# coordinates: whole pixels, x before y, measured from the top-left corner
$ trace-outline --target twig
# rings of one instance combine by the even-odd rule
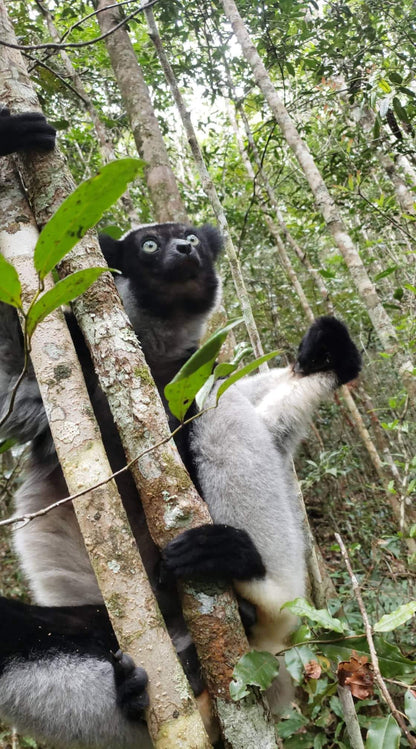
[[[129,469],[136,461],[140,460],[143,456],[167,443],[173,437],[186,425],[190,423],[212,409],[216,408],[216,404],[200,411],[184,421],[165,438],[153,445],[147,448],[131,460],[124,466],[99,482],[67,497],[61,499],[38,511],[10,518],[0,521],[0,527],[10,525],[17,523],[22,523],[22,528],[35,518],[42,516],[53,510],[86,494],[104,485]]]
[[[364,604],[361,594],[359,583],[353,571],[347,550],[339,534],[335,533],[336,540],[339,545],[346,567],[352,583],[353,589],[361,614],[363,621],[375,678],[381,693],[390,710],[408,741],[411,748],[416,749],[416,739],[409,732],[402,715],[395,705],[382,677],[379,666],[379,662],[374,643],[371,625]]]
[[[53,42],[46,43],[35,45],[22,45],[10,43],[0,39],[0,45],[15,49],[22,51],[32,51],[42,49],[56,49],[58,50],[70,48],[80,48],[88,46],[104,39],[116,31],[131,20],[137,15],[147,8],[155,4],[159,0],[150,0],[146,5],[139,8],[123,19],[117,24],[106,32],[99,36],[84,42],[63,43]],[[107,6],[104,10],[108,10]]]

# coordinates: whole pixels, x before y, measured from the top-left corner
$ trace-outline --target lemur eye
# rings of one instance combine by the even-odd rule
[[[192,245],[195,246],[199,245],[200,241],[198,237],[194,234],[190,233],[192,234],[187,234],[186,237],[187,241]]]
[[[156,252],[158,249],[158,243],[154,240],[150,239],[146,239],[148,240],[143,241],[141,247],[143,251],[150,254]]]

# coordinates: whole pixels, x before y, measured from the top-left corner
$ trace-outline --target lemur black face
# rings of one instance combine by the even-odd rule
[[[218,278],[213,264],[222,248],[222,239],[217,229],[209,225],[198,228],[182,224],[168,223],[145,226],[130,232],[118,242],[105,236],[100,236],[100,243],[104,254],[110,267],[118,268],[129,281],[129,287],[140,303],[140,308],[145,308],[159,316],[164,316],[184,312],[206,312],[214,305],[218,284]]]
[[[197,278],[203,263],[204,248],[202,239],[196,234],[197,230],[191,230],[186,226],[166,224],[156,227],[154,232],[151,227],[134,232],[129,238],[139,256],[135,259],[141,264],[147,263],[147,267],[152,267],[154,273],[170,281],[186,282],[188,280]]]

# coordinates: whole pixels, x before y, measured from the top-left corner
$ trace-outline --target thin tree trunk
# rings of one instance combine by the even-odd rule
[[[407,532],[413,520],[410,508],[408,508],[408,517],[404,518],[403,501],[389,490],[389,479],[386,475],[386,470],[348,387],[344,384],[341,388],[341,395],[348,410],[353,423],[367,451],[383,487],[394,516],[400,530]],[[306,318],[311,322],[315,319],[314,314],[281,239],[279,229],[269,215],[268,208],[264,201],[256,183],[255,174],[239,134],[239,127],[231,111],[230,118],[235,131],[242,159],[249,176],[253,181],[257,197],[269,230],[275,241],[277,250],[282,266],[298,297]],[[257,154],[256,165],[258,170],[257,176],[261,184],[265,185],[266,179],[247,120],[246,123],[246,131],[253,154]],[[409,552],[413,554],[416,550],[416,542],[408,537],[407,542]],[[268,197],[273,199],[273,208],[277,202],[274,192],[269,184]],[[333,314],[334,310],[331,303],[328,304],[328,312]]]
[[[302,168],[315,198],[316,203],[324,218],[328,229],[345,260],[360,296],[365,305],[376,332],[385,351],[393,356],[398,365],[398,370],[404,385],[411,397],[416,398],[416,379],[413,373],[414,366],[409,357],[401,351],[396,331],[382,304],[353,243],[347,232],[337,208],[306,144],[301,138],[286,108],[281,100],[251,39],[233,0],[221,0],[225,13],[231,24],[243,51],[245,57],[252,69],[255,80],[264,95],[275,118],[288,144]]]
[[[106,46],[131,126],[139,154],[145,162],[145,174],[151,200],[157,221],[164,222],[170,221],[187,222],[187,215],[170,165],[167,151],[151,101],[150,95],[128,34],[123,27],[105,38]],[[97,17],[102,32],[105,33],[121,20],[120,8],[110,6],[114,5],[113,0],[94,0],[97,9],[110,8],[104,12],[100,12]]]
[[[152,674],[163,680],[166,696],[161,696],[154,677],[148,685],[153,708],[149,712],[149,730],[158,749],[170,749],[176,739],[186,739],[188,733],[200,735],[199,743],[186,746],[209,747],[196,705],[161,617],[126,517],[116,485],[114,480],[77,498],[73,505],[89,556],[121,648],[126,650]],[[45,319],[32,336],[31,358],[47,414],[56,450],[70,495],[97,484],[112,473],[103,445],[72,340],[61,311],[56,311]],[[0,235],[0,247],[5,257],[13,262],[19,274],[24,291],[23,302],[25,310],[39,285],[33,264],[33,252],[38,236],[37,227],[10,158],[2,158],[0,181],[2,228]],[[167,744],[158,737],[168,735],[173,742]],[[45,286],[50,289],[54,284],[50,277]],[[173,710],[178,712],[178,720],[173,715]],[[113,359],[113,368],[119,362]]]
[[[112,143],[111,134],[101,120],[89,95],[84,86],[81,78],[75,69],[65,49],[58,51],[67,75],[71,81],[71,85],[80,98],[91,119],[96,133],[101,155],[104,164],[116,159],[116,157]],[[119,202],[122,211],[127,215],[132,227],[142,224],[128,190],[120,197]],[[59,33],[54,24],[52,15],[48,9],[40,0],[36,0],[37,5],[46,22],[51,37],[55,42],[59,43],[60,39]]]
[[[154,45],[180,115],[196,165],[199,172],[203,188],[210,201],[225,239],[225,246],[238,299],[242,309],[244,319],[255,357],[261,356],[264,352],[255,321],[238,258],[231,237],[228,222],[214,185],[206,167],[202,153],[191,120],[171,66],[166,55],[151,8],[148,8],[145,12],[149,28],[149,35]],[[262,365],[259,369],[266,370],[268,365]]]

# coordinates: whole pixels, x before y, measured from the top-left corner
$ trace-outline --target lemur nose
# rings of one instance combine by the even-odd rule
[[[176,250],[181,253],[187,255],[189,255],[192,251],[192,245],[185,240],[177,240],[176,245]]]

